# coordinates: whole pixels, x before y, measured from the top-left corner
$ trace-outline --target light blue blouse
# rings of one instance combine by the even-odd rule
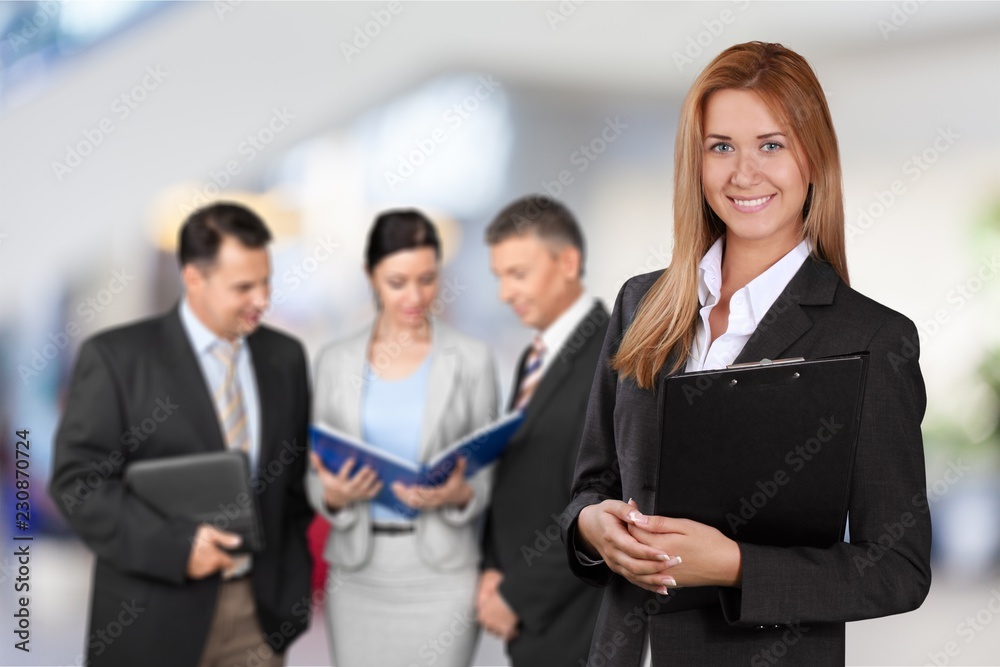
[[[419,462],[420,450],[427,394],[431,355],[428,354],[419,368],[408,377],[398,380],[384,380],[375,373],[369,364],[365,364],[365,379],[361,410],[362,440],[405,460]],[[381,504],[371,503],[372,516],[374,523],[411,524],[412,520]]]

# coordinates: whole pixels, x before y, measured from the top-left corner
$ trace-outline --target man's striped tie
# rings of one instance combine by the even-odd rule
[[[528,403],[542,377],[543,362],[546,349],[541,337],[536,335],[532,344],[531,350],[526,360],[520,384],[516,401],[514,406],[516,410],[523,410]]]
[[[224,378],[214,397],[225,442],[228,448],[249,454],[250,440],[246,413],[237,375],[237,361],[240,350],[240,341],[229,343],[220,340],[213,348],[213,354],[224,366]],[[230,569],[222,573],[223,579],[230,579],[247,574],[253,564],[249,554],[233,555],[234,565]]]
[[[224,380],[215,393],[215,400],[224,437],[227,448],[249,453],[249,434],[246,414],[236,372],[240,343],[236,342],[231,344],[221,341],[215,345],[213,352],[223,365],[225,372]]]

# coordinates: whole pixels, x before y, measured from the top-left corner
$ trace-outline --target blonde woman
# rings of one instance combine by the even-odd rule
[[[813,71],[801,56],[779,45],[751,42],[724,50],[696,79],[683,105],[675,147],[674,254],[668,270],[631,278],[618,295],[590,401],[565,538],[573,571],[592,584],[608,586],[591,651],[611,665],[744,664],[843,665],[845,622],[910,611],[921,604],[929,588],[930,521],[918,500],[926,494],[920,425],[926,397],[916,355],[917,333],[911,320],[855,292],[849,285],[844,243],[844,220],[838,147],[825,97]],[[686,519],[642,515],[652,509],[661,454],[655,387],[664,374],[722,368],[728,363],[790,357],[816,358],[869,350],[870,360],[849,503],[849,540],[826,548],[769,546],[736,542],[712,527]],[[703,589],[693,597],[689,591],[662,597],[675,589]],[[907,527],[888,536],[887,527],[903,523]]]

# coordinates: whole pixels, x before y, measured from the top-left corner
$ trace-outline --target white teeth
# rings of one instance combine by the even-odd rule
[[[773,196],[764,197],[752,200],[741,200],[733,198],[733,200],[737,205],[749,207],[758,206],[764,203],[769,200]]]

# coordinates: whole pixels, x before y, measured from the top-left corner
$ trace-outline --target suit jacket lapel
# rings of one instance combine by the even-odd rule
[[[773,360],[777,358],[812,327],[812,321],[801,306],[831,304],[839,281],[837,274],[828,264],[815,260],[809,257],[765,315],[737,358],[736,363],[755,362],[765,358]]]
[[[530,345],[522,352],[515,370],[515,376],[507,407],[507,412],[513,411],[521,385],[523,370],[532,347]]]
[[[547,403],[555,396],[566,377],[570,373],[573,359],[585,346],[585,342],[575,345],[573,343],[579,335],[585,341],[594,335],[593,331],[589,336],[583,336],[581,330],[588,321],[596,317],[607,318],[603,313],[603,306],[597,301],[585,318],[581,321],[566,340],[561,348],[555,351],[556,357],[550,364],[530,399],[527,406],[525,421],[522,425],[520,430],[526,433],[530,430],[534,421],[540,418]]]
[[[357,334],[346,350],[345,365],[343,369],[337,369],[337,375],[339,386],[336,395],[336,412],[339,416],[340,429],[358,438],[362,438],[361,417],[361,407],[362,393],[365,382],[365,377],[368,349],[372,334],[372,326],[368,326],[361,332]]]
[[[433,452],[435,437],[442,432],[439,427],[450,401],[451,394],[457,383],[456,360],[453,344],[444,325],[435,322],[432,327],[431,364],[429,372],[425,413],[421,440],[420,461],[426,461]]]
[[[199,442],[208,450],[225,450],[225,444],[215,407],[202,371],[181,321],[178,307],[163,317],[163,345],[168,366],[166,380],[172,387],[178,401],[184,406],[180,409],[189,414],[189,418],[200,436]]]
[[[258,408],[260,436],[259,450],[257,460],[259,464],[271,460],[267,450],[277,444],[275,434],[274,411],[264,408],[277,406],[281,398],[276,395],[279,385],[275,377],[276,370],[266,349],[258,336],[252,334],[246,339],[249,348],[256,381],[259,403]]]

